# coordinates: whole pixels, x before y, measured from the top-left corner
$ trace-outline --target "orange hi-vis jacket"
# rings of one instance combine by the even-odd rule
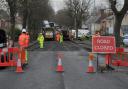
[[[60,34],[57,34],[56,36],[56,40],[59,41],[60,39]]]
[[[19,42],[20,47],[26,47],[26,41],[27,37],[26,39],[26,34],[22,33],[19,37],[18,44]]]
[[[30,46],[29,45],[30,37],[27,33],[26,36],[25,48],[26,47]]]

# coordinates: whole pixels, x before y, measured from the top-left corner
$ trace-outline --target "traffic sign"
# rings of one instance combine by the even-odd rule
[[[111,36],[93,36],[92,39],[92,52],[99,53],[115,53],[116,51],[115,41],[115,37]]]

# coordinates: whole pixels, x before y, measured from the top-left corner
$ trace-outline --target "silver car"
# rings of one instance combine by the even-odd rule
[[[123,38],[124,38],[123,41],[124,45],[127,46],[128,46],[128,34],[126,35],[124,35]]]

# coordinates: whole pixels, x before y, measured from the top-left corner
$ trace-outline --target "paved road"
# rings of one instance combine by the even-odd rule
[[[60,44],[54,41],[47,41],[49,42],[45,42],[45,47],[42,49],[39,48],[38,44],[36,44],[29,49],[29,65],[24,68],[25,73],[19,74],[15,73],[15,68],[9,68],[2,70],[0,70],[0,89],[127,89],[128,87],[128,74],[124,72],[125,73],[116,72],[112,72],[102,73],[104,74],[98,73],[90,74],[86,73],[87,68],[88,64],[87,60],[88,52],[81,47],[73,43],[68,41],[63,43],[64,44]],[[56,70],[57,60],[58,59],[56,55],[61,54],[62,59],[62,63],[65,71],[62,73],[58,73],[54,70]]]

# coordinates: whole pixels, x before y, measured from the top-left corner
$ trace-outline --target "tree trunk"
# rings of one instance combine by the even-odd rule
[[[123,18],[120,18],[123,16],[119,15],[116,15],[115,18],[114,33],[116,41],[116,47],[120,47],[121,43],[120,31],[121,25]]]
[[[15,39],[14,31],[15,27],[15,22],[16,8],[16,2],[18,1],[14,0],[5,0],[9,3],[8,4],[10,11],[10,21],[11,25],[10,34],[12,40],[14,41]]]
[[[76,15],[75,14],[74,23],[74,24],[76,32],[76,39],[78,39],[78,34],[77,23]]]
[[[10,7],[10,19],[11,27],[10,31],[11,29],[10,34],[11,38],[14,42],[15,38],[14,34],[15,26],[15,13],[16,13],[14,9],[14,7]]]
[[[27,4],[27,0],[25,0],[23,5],[24,5],[23,18],[23,28],[26,28],[27,24],[28,13]]]
[[[13,18],[12,16],[10,20],[11,22],[11,28],[10,35],[12,40],[14,41],[15,39],[14,33],[15,25],[15,16],[13,16]]]

